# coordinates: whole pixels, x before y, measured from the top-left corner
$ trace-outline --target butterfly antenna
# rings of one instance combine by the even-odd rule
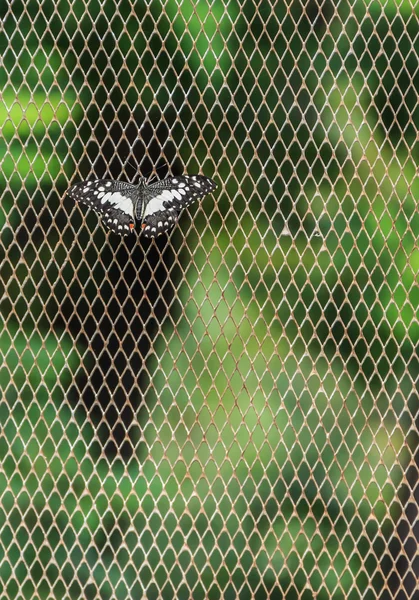
[[[131,162],[127,155],[126,160],[124,165],[124,169],[126,164],[127,164],[133,168],[136,172],[137,174],[138,172],[138,166],[137,166]]]
[[[155,170],[156,171],[157,171],[162,168],[165,167],[169,168],[167,167],[169,166],[165,163],[161,165],[156,167]]]
[[[152,175],[147,181],[148,186],[153,180],[155,177],[157,180],[157,174],[156,172],[160,169],[165,167],[168,168],[168,166],[165,162],[161,165],[156,167],[151,171],[145,175],[146,179],[149,175]]]

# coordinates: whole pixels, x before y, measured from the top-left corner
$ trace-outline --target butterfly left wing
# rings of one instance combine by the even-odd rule
[[[142,214],[137,213],[136,218],[143,221],[142,226],[143,234],[147,237],[155,237],[168,230],[176,223],[179,214],[182,209],[211,192],[215,190],[217,186],[215,182],[209,178],[201,175],[185,175],[169,178],[159,181],[154,184],[145,187],[143,191],[143,199]]]
[[[67,194],[76,201],[84,203],[95,211],[102,219],[104,224],[111,230],[120,235],[126,235],[133,230],[135,224],[134,217],[134,201],[136,200],[138,192],[136,187],[128,183],[110,180],[96,180],[92,181],[86,181],[75,184],[69,188]]]

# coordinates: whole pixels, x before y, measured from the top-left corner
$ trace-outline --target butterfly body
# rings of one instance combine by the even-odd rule
[[[138,185],[106,179],[80,182],[71,186],[67,193],[70,197],[91,207],[100,216],[107,227],[114,232],[120,235],[126,235],[134,229],[136,221],[140,221],[143,234],[147,237],[155,237],[168,230],[177,222],[179,214],[182,209],[216,189],[216,183],[209,178],[201,175],[185,175],[168,178],[147,186],[146,179],[141,177]]]

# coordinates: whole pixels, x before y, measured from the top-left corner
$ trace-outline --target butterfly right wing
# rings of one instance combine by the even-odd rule
[[[202,175],[182,175],[168,178],[143,188],[143,198],[144,202],[142,214],[137,214],[137,218],[144,220],[142,226],[143,234],[147,237],[155,237],[168,230],[175,224],[182,209],[216,189],[217,185],[214,181],[207,177]]]
[[[86,181],[77,183],[70,187],[67,194],[76,201],[84,203],[91,208],[101,217],[104,224],[111,230],[120,235],[126,235],[133,230],[135,224],[134,215],[134,203],[138,194],[137,188],[131,184],[112,180],[95,180],[93,181]]]

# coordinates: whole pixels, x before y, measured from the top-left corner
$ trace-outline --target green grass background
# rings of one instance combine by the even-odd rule
[[[417,379],[419,234],[418,126],[419,60],[415,49],[419,6],[415,1],[263,2],[229,0],[120,2],[31,0],[2,6],[0,138],[1,365],[0,444],[0,598],[297,598],[321,600],[391,598],[414,585],[411,557],[401,544],[400,530],[412,532],[408,519],[412,489],[417,483]],[[132,180],[137,173],[127,159],[144,174],[158,164],[174,172],[202,172],[217,179],[219,191],[182,215],[178,228],[156,243],[133,236],[125,241],[105,233],[95,216],[64,197],[70,182],[95,175]]]

